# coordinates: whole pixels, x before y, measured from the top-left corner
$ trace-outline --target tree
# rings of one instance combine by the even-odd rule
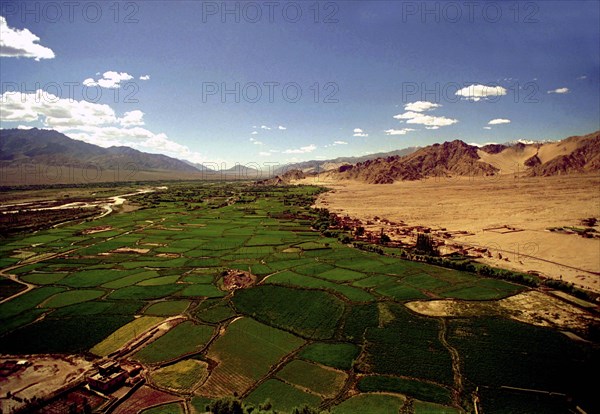
[[[417,252],[423,254],[427,255],[436,256],[439,254],[437,250],[434,245],[432,237],[428,234],[422,233],[417,234],[417,239],[415,248]]]

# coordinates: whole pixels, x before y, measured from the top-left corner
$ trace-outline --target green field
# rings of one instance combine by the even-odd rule
[[[365,392],[390,392],[402,394],[422,400],[430,401],[442,404],[452,404],[452,395],[450,390],[435,384],[410,379],[386,376],[366,376],[361,379],[358,384],[358,390]]]
[[[57,294],[53,296],[46,301],[42,304],[44,307],[55,308],[62,307],[79,303],[84,302],[90,301],[98,298],[102,296],[106,293],[105,291],[88,289],[89,290],[79,290],[63,292]]]
[[[117,350],[139,335],[148,330],[152,327],[159,324],[164,319],[160,317],[143,316],[138,318],[114,332],[109,336],[92,348],[90,352],[100,356],[105,356]]]
[[[206,325],[196,324],[190,321],[186,321],[181,323],[159,338],[145,347],[134,355],[135,358],[145,363],[155,363],[170,360],[186,354],[197,352],[205,345],[214,333],[214,329]]]
[[[348,343],[314,343],[302,349],[299,355],[304,359],[343,370],[347,370],[351,368],[360,351],[356,345]]]
[[[258,379],[269,371],[270,367],[277,363],[280,359],[303,344],[302,340],[286,332],[264,325],[249,318],[244,318],[231,323],[225,334],[217,339],[208,351],[207,357],[222,361],[212,372],[208,380],[199,390],[199,394],[211,396],[228,395],[234,392],[241,394],[246,390]]]
[[[415,315],[403,305],[410,300],[454,298],[466,301],[496,300],[521,292],[528,287],[449,268],[398,259],[400,250],[385,246],[381,255],[340,243],[345,231],[329,228],[325,235],[316,230],[330,214],[310,208],[321,189],[309,186],[253,186],[246,183],[208,182],[169,182],[166,189],[129,198],[133,211],[117,212],[96,220],[66,223],[60,227],[3,239],[0,248],[0,266],[17,265],[10,273],[37,287],[0,305],[0,353],[17,355],[41,353],[109,355],[170,317],[178,318],[169,331],[156,333],[132,352],[132,357],[148,367],[151,383],[186,398],[189,412],[213,399],[232,395],[258,405],[270,398],[274,410],[286,411],[303,404],[327,407],[333,413],[456,413],[455,401],[459,401],[464,412],[473,412],[471,393],[479,386],[482,412],[566,412],[568,403],[557,396],[523,395],[498,388],[504,385],[564,393],[588,412],[599,411],[592,382],[582,379],[597,365],[599,353],[594,331],[577,333],[590,342],[572,340],[551,328],[539,328],[499,317],[433,318]],[[253,286],[227,291],[223,288],[223,276],[228,269],[248,270],[257,277]],[[458,353],[463,389],[456,400],[451,354],[443,339]],[[173,403],[146,410],[151,413],[185,412],[182,403]],[[2,297],[10,297],[20,287],[7,279]],[[85,229],[110,225],[110,230],[85,235]],[[348,377],[352,393],[338,395]],[[122,194],[118,184],[99,193]],[[142,251],[114,252],[118,248],[147,249]]]
[[[208,365],[204,362],[192,359],[188,359],[153,371],[150,376],[153,382],[159,387],[171,389],[182,392],[189,392],[193,389],[195,385],[201,383],[208,375]]]
[[[362,394],[349,398],[333,408],[332,413],[335,414],[353,414],[358,413],[381,414],[397,414],[404,403],[404,399],[400,396],[396,396],[372,394]]]
[[[264,285],[236,292],[233,298],[233,304],[239,312],[252,316],[258,320],[295,333],[307,338],[324,339],[331,338],[344,309],[344,304],[334,296],[324,291],[296,289],[273,285]],[[327,318],[322,317],[327,314]]]
[[[330,398],[336,395],[341,389],[347,376],[343,372],[331,369],[327,369],[314,364],[299,360],[293,360],[284,366],[276,375],[279,378],[290,384],[300,387],[302,389],[308,389],[311,393],[319,395],[325,398]]]
[[[306,404],[314,407],[319,405],[322,399],[317,396],[300,390],[299,389],[275,379],[270,379],[262,384],[247,397],[246,401],[257,405],[269,400],[274,408],[285,412],[289,412],[295,407],[300,407]]]
[[[190,305],[190,301],[178,300],[169,300],[152,304],[147,310],[146,308],[145,314],[151,315],[166,316],[178,315],[184,312]]]

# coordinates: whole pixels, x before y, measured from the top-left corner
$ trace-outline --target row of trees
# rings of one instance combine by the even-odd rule
[[[270,401],[268,400],[256,406],[241,401],[235,398],[221,398],[206,405],[205,410],[213,414],[277,414],[282,412],[274,410]],[[322,412],[307,405],[306,405],[292,409],[291,414],[319,414]]]

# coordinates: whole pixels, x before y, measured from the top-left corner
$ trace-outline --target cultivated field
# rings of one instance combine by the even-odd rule
[[[376,251],[366,251],[345,241],[350,231],[332,226],[328,215],[310,208],[322,190],[314,186],[261,187],[237,183],[169,183],[169,187],[128,197],[130,207],[91,221],[74,221],[32,234],[26,233],[4,239],[0,247],[0,269],[8,288],[0,307],[0,353],[26,359],[28,354],[59,353],[85,355],[94,362],[104,356],[111,360],[141,362],[146,383],[115,408],[116,413],[137,412],[164,413],[203,412],[205,405],[216,399],[234,395],[247,404],[262,405],[268,399],[276,412],[288,412],[303,404],[340,413],[355,412],[460,413],[474,411],[474,394],[479,386],[478,407],[499,411],[516,406],[550,405],[558,397],[540,394],[533,398],[515,396],[504,387],[530,388],[566,394],[559,403],[572,405],[569,399],[593,412],[596,407],[593,394],[580,373],[593,366],[598,354],[595,322],[596,305],[563,292],[549,293],[499,278],[485,278],[480,265],[462,257],[455,260],[461,270],[401,259],[400,249],[373,245]]]
[[[333,181],[323,174],[317,178],[306,178],[303,183],[326,186],[335,190],[320,196],[315,205],[367,221],[377,216],[396,222],[402,221],[411,226],[426,226],[436,229],[444,228],[452,232],[467,231],[468,235],[455,234],[451,242],[472,246],[481,246],[493,250],[493,258],[483,257],[483,261],[492,265],[523,271],[534,270],[548,276],[570,281],[578,285],[600,292],[600,238],[588,239],[576,235],[549,231],[550,227],[582,227],[579,220],[590,217],[598,217],[600,210],[600,176],[516,177],[512,176],[435,178],[418,181],[407,181],[386,185],[365,184],[349,181]],[[522,231],[508,232],[483,230],[508,226]],[[378,231],[383,225],[373,225]],[[357,203],[357,199],[369,201]]]

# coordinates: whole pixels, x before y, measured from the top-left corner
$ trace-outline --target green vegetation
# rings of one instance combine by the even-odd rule
[[[185,412],[184,408],[183,408],[182,404],[178,403],[169,403],[162,405],[158,406],[147,409],[141,412],[141,414],[184,414]]]
[[[164,319],[160,317],[142,316],[117,330],[110,335],[91,349],[90,352],[100,356],[106,356],[117,350],[152,327],[160,323]]]
[[[342,387],[346,378],[345,373],[331,369],[326,369],[314,364],[300,360],[293,360],[287,364],[277,373],[277,377],[290,384],[295,385],[303,389],[308,389],[313,393],[325,397],[330,398],[336,395]]]
[[[409,379],[395,377],[374,375],[363,377],[358,384],[358,389],[363,392],[391,392],[398,393],[413,397],[421,400],[435,402],[441,404],[452,404],[452,396],[450,390],[435,384]]]
[[[50,297],[65,290],[64,288],[54,287],[44,287],[32,290],[10,301],[0,304],[0,319],[10,319],[24,311],[32,309]]]
[[[49,285],[54,284],[64,278],[68,274],[64,273],[31,273],[21,277],[22,280],[29,283],[41,285]]]
[[[171,360],[180,356],[192,353],[197,352],[204,347],[211,337],[214,331],[212,327],[205,325],[195,324],[190,321],[184,321],[168,332],[136,353],[134,357],[145,363],[154,363]]]
[[[443,384],[453,384],[450,353],[440,342],[439,337],[440,326],[436,320],[413,315],[400,305],[389,305],[389,309],[395,318],[383,326],[369,328],[365,336],[368,342],[367,347],[368,360],[371,366],[369,371],[386,374],[400,375],[430,380]]]
[[[330,408],[332,412],[456,413],[449,405],[453,380],[450,353],[439,338],[444,338],[458,351],[465,391],[460,396],[467,410],[471,393],[480,385],[481,409],[486,412],[562,412],[567,403],[559,397],[519,394],[497,388],[506,385],[566,393],[588,412],[599,411],[592,384],[582,379],[598,362],[598,348],[591,333],[578,343],[557,332],[498,318],[449,319],[444,326],[437,319],[418,316],[404,308],[405,301],[429,298],[457,298],[463,300],[487,300],[507,297],[535,285],[560,289],[594,303],[587,294],[566,283],[493,268],[466,260],[401,252],[391,247],[353,242],[345,230],[328,228],[336,221],[328,211],[310,208],[321,189],[308,186],[251,186],[233,183],[169,183],[166,189],[129,198],[141,208],[90,221],[65,223],[62,227],[4,239],[0,251],[0,265],[17,265],[11,272],[30,284],[43,285],[0,305],[0,353],[111,353],[170,316],[181,315],[188,320],[142,344],[133,357],[157,367],[152,382],[188,395],[206,373],[202,360],[219,362],[197,392],[207,397],[192,397],[192,404],[199,412],[220,396],[249,393],[245,403],[223,402],[222,407],[240,406],[243,412],[289,412],[305,403],[315,407],[338,391],[349,373],[359,374],[358,394]],[[221,288],[226,269],[241,269],[257,276],[257,285],[229,292]],[[9,297],[23,287],[4,279],[0,297]],[[149,412],[180,412],[181,403],[153,407]],[[119,183],[97,194],[122,194]],[[86,231],[98,226],[110,226],[110,230],[86,235]],[[17,264],[35,255],[39,263]],[[421,250],[428,250],[426,239],[421,239]],[[148,249],[117,252],[118,248]],[[355,249],[341,242],[346,236]],[[399,254],[417,261],[399,260]]]
[[[343,303],[331,294],[321,291],[295,289],[273,285],[265,285],[238,291],[233,298],[233,303],[238,311],[251,316],[262,322],[290,331],[307,338],[322,339],[331,338],[344,309]],[[327,318],[322,317],[327,314]]]
[[[62,292],[53,296],[49,299],[43,303],[43,306],[51,308],[55,308],[62,307],[79,303],[93,300],[103,296],[106,292],[99,290],[76,290],[72,291]]]
[[[274,409],[289,412],[294,408],[305,404],[311,406],[318,406],[322,400],[319,397],[302,391],[292,386],[275,379],[270,379],[263,383],[246,398],[246,401],[253,404],[259,404],[264,401],[268,400]]]
[[[242,393],[246,390],[258,379],[265,375],[271,367],[283,357],[303,344],[302,340],[286,332],[264,325],[249,318],[242,318],[231,323],[225,334],[217,339],[209,349],[207,356],[221,362],[212,372],[211,376],[201,388],[204,393],[222,392],[232,392]]]
[[[190,392],[196,384],[201,383],[208,375],[208,365],[204,362],[193,359],[188,359],[156,370],[151,373],[151,379],[158,387],[173,389],[182,392]]]
[[[150,315],[167,316],[178,315],[184,312],[189,307],[190,303],[189,301],[181,300],[169,300],[152,304],[147,310],[146,308],[145,314]]]
[[[0,353],[16,354],[39,353],[77,353],[87,350],[95,344],[131,320],[132,316],[122,315],[94,315],[88,316],[56,319],[48,318],[20,328],[3,336],[0,342]]]
[[[563,393],[573,396],[580,406],[587,412],[597,411],[600,407],[594,396],[593,385],[580,374],[588,369],[591,362],[600,360],[600,349],[588,346],[584,343],[573,341],[560,333],[547,328],[541,328],[501,318],[479,317],[468,319],[458,319],[452,322],[448,340],[462,355],[464,374],[468,381],[475,384],[494,387],[507,386],[533,389]]]
[[[305,359],[336,368],[344,370],[347,370],[351,368],[360,351],[358,347],[355,345],[347,343],[313,343],[302,349],[299,356]]]
[[[359,394],[361,395],[354,396],[344,401],[332,409],[332,414],[353,414],[358,413],[381,414],[385,414],[398,413],[404,403],[404,399],[400,396],[395,396],[375,394]]]

